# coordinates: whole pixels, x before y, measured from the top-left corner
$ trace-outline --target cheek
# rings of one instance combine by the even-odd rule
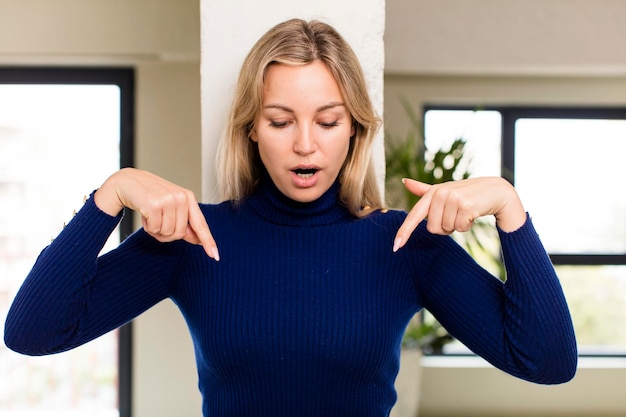
[[[285,152],[278,146],[277,147],[275,143],[273,144],[263,140],[257,142],[259,154],[261,160],[266,167],[273,165],[282,159],[284,157],[280,156]]]
[[[258,150],[259,156],[261,160],[261,161],[266,167],[268,164],[268,156],[265,147],[260,144],[259,143]]]
[[[340,155],[341,160],[343,161],[346,159],[350,152],[350,150],[353,145],[352,141],[353,141],[351,137],[340,142],[342,144],[338,147],[337,152],[337,154]]]

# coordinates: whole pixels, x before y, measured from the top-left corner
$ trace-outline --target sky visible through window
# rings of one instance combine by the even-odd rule
[[[63,226],[82,205],[84,196],[88,195],[120,166],[120,88],[112,85],[25,85],[0,84],[0,326],[4,326],[7,311],[14,296],[40,251],[62,230]],[[0,415],[7,417],[63,416],[68,417],[118,417],[118,345],[117,332],[113,332],[93,342],[69,352],[43,357],[27,357],[10,351],[4,344],[0,345]],[[119,243],[118,233],[114,233],[103,251],[108,250]]]
[[[626,195],[623,184],[626,184],[626,165],[623,160],[626,153],[626,120],[560,119],[519,119],[516,124],[516,158],[515,169],[516,187],[530,210],[535,213],[534,221],[543,234],[544,243],[550,253],[598,253],[605,254],[626,253]]]

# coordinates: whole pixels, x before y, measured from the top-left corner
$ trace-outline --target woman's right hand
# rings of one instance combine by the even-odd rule
[[[115,216],[125,207],[137,211],[142,217],[142,223],[146,232],[162,243],[182,239],[193,244],[200,244],[211,258],[219,261],[219,253],[205,218],[192,191],[181,187],[149,172],[131,168],[124,168],[110,176],[95,193],[95,203],[101,210],[110,215]]]

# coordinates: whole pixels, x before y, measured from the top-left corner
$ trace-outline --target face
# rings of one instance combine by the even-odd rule
[[[315,200],[328,190],[335,181],[348,154],[350,139],[354,132],[352,127],[351,116],[346,107],[338,85],[328,68],[320,60],[303,66],[293,66],[282,64],[273,64],[267,70],[264,84],[262,109],[256,120],[255,127],[250,138],[257,143],[261,159],[271,178],[279,190],[288,197],[298,202],[310,202]]]

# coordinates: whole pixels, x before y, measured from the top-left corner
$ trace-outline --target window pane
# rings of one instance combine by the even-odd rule
[[[461,138],[465,139],[466,143],[464,154],[467,158],[467,165],[457,168],[467,170],[472,177],[481,176],[501,176],[501,115],[499,111],[446,110],[430,110],[425,113],[425,136],[427,148],[433,151],[441,149],[449,149],[454,140]]]
[[[571,311],[581,354],[590,353],[596,354],[609,353],[626,353],[626,289],[626,266],[556,266],[557,272],[559,276]]]
[[[120,114],[120,87],[109,85],[0,85],[0,278],[0,326],[3,326],[10,303],[39,253],[71,218],[73,210],[81,208],[83,196],[99,186],[108,175],[119,168]],[[0,345],[0,411],[3,416],[32,416],[61,412],[67,416],[117,416],[118,339],[115,331],[89,344],[72,351],[46,357],[31,358],[17,354]],[[118,233],[114,233],[105,250],[119,243]]]
[[[553,253],[620,254],[626,253],[626,194],[623,190],[626,182],[626,165],[623,160],[626,150],[626,120],[538,119],[519,119],[515,126],[515,184],[549,252]]]

